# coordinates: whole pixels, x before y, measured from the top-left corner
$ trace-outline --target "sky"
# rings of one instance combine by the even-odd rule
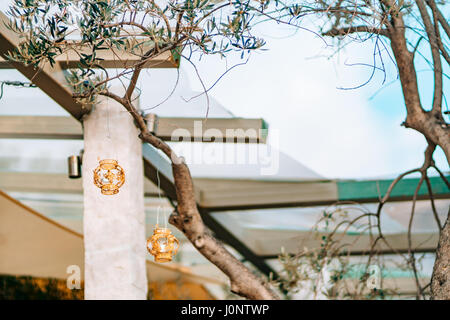
[[[231,70],[209,93],[237,116],[252,117],[262,117],[269,122],[269,130],[278,130],[280,134],[280,149],[320,174],[328,177],[363,178],[393,175],[421,165],[426,144],[422,135],[410,129],[406,129],[400,125],[405,119],[406,114],[402,93],[395,66],[385,57],[388,70],[384,84],[381,71],[367,85],[359,89],[342,90],[363,84],[369,77],[372,70],[368,67],[351,65],[361,63],[372,64],[373,43],[369,42],[352,44],[331,59],[326,54],[336,50],[332,47],[326,48],[321,39],[306,31],[293,32],[288,27],[272,25],[260,30],[267,42],[267,51],[253,54],[247,64]],[[205,83],[212,83],[225,68],[224,64],[214,57],[203,57],[197,66]],[[419,72],[422,99],[431,103],[433,80],[429,71]],[[443,170],[449,170],[443,151],[439,149],[435,153],[436,162]],[[188,72],[196,90],[201,91],[201,85],[193,72]],[[426,65],[419,61],[418,70],[426,70]],[[328,45],[333,45],[332,41],[327,39]],[[182,68],[190,68],[185,64]]]
[[[265,119],[269,125],[269,137],[277,137],[280,150],[323,176],[331,178],[367,178],[393,176],[407,170],[421,166],[426,143],[423,135],[400,126],[406,115],[402,94],[395,67],[386,56],[387,77],[383,85],[383,74],[378,74],[365,86],[359,89],[349,90],[341,89],[357,86],[365,82],[371,74],[371,68],[353,64],[371,63],[373,58],[373,44],[369,42],[352,44],[329,59],[329,54],[335,50],[331,40],[327,40],[329,47],[325,48],[324,41],[308,31],[295,31],[287,27],[271,24],[257,28],[257,33],[267,41],[266,51],[252,53],[247,63],[228,72],[208,94],[236,116]],[[195,62],[204,83],[209,88],[228,67],[243,61],[237,56],[230,56],[226,61],[217,57],[203,56],[201,60]],[[424,63],[419,76],[422,98],[426,101],[432,101],[432,78]],[[192,89],[202,92],[202,86],[192,66],[183,60],[180,68],[188,76]],[[440,169],[448,170],[448,165],[442,150],[438,149],[434,155]],[[200,96],[197,101],[203,101],[206,115],[206,96]],[[172,75],[175,80],[176,71],[168,70]],[[2,1],[0,10],[8,5]],[[448,89],[448,81],[444,91]]]

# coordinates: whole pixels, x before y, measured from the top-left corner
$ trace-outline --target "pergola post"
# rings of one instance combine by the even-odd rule
[[[90,114],[86,116],[83,122],[84,130],[83,181],[84,203],[84,216],[83,220],[85,255],[85,299],[146,299],[147,293],[145,224],[144,202],[142,143],[138,137],[138,131],[131,117],[120,104],[109,98],[99,97],[97,103]],[[124,170],[125,174],[125,182],[116,195],[103,195],[98,187],[94,185],[93,176],[93,171],[102,159],[115,159]],[[118,93],[113,87],[112,91]]]

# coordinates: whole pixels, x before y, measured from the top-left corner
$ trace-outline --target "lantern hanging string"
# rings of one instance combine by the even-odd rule
[[[106,101],[107,99],[107,137],[110,141],[111,140],[110,129],[110,122],[109,115],[110,117],[109,110],[109,100],[107,97]]]
[[[157,179],[158,195],[159,201],[161,204],[162,199],[160,187],[160,183],[159,170],[156,170]],[[166,212],[164,208],[163,207],[164,219],[164,227],[167,228],[167,221]],[[157,210],[157,221],[156,225],[159,225],[159,211],[161,208],[162,207],[160,203]]]
[[[163,207],[164,219],[164,225],[167,230],[167,220],[166,211]]]
[[[159,211],[161,207],[160,204],[157,209],[157,217],[156,226],[160,225],[159,224]]]
[[[106,98],[106,128],[107,134],[106,136],[109,142],[112,147],[112,153],[114,154],[110,155],[115,159],[117,159],[117,154],[115,145],[111,138],[110,121],[110,113],[109,98]]]

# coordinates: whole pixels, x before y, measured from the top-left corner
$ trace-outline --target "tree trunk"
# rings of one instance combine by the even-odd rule
[[[441,232],[438,247],[436,251],[436,259],[433,271],[431,282],[431,295],[432,299],[441,300],[450,300],[450,210],[446,222]]]
[[[443,118],[440,110],[425,111],[422,107],[419,94],[416,71],[414,64],[414,53],[407,49],[405,34],[405,28],[402,16],[400,13],[387,26],[393,52],[396,60],[402,87],[407,113],[407,117],[405,123],[405,127],[414,129],[420,132],[428,139],[442,148],[446,156],[448,162],[450,165],[450,129],[446,124]],[[436,258],[432,278],[431,293],[433,299],[450,299],[450,223],[448,217],[447,221],[441,232],[439,243],[436,253]]]
[[[226,250],[222,244],[209,234],[200,216],[194,196],[194,190],[189,170],[187,166],[183,163],[181,159],[173,159],[173,165],[172,165],[175,182],[177,197],[177,210],[170,216],[170,223],[177,227],[192,243],[198,251],[227,275],[230,280],[231,291],[239,295],[249,299],[262,300],[267,300],[278,299],[278,297],[270,290],[262,279],[254,274],[238,260]]]

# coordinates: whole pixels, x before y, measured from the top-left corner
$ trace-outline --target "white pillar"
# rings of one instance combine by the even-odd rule
[[[98,102],[84,120],[84,149],[82,173],[83,177],[84,201],[84,217],[83,221],[85,254],[85,299],[146,299],[147,292],[145,223],[143,177],[142,144],[132,118],[121,105],[109,98],[99,97]],[[100,189],[93,184],[93,171],[98,165],[100,159],[116,159],[125,172],[125,182],[117,195],[102,195]],[[120,90],[112,88],[112,91],[121,94]]]

